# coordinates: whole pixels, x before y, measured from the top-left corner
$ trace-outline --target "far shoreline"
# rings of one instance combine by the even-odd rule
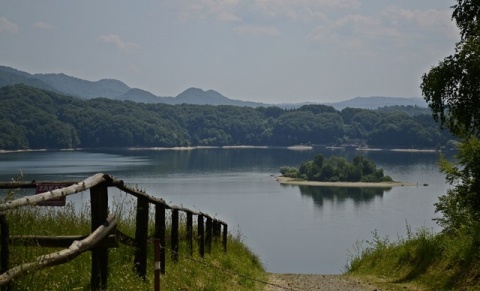
[[[186,151],[200,149],[262,149],[283,148],[294,151],[308,151],[317,148],[323,148],[333,150],[342,150],[347,148],[345,147],[319,146],[300,145],[288,146],[270,146],[262,145],[264,146],[252,145],[227,145],[225,146],[189,146],[167,147],[107,147],[85,148],[74,148],[52,149],[24,149],[8,150],[0,149],[0,154],[24,152],[35,152],[58,151],[74,151],[97,150],[123,150],[136,151],[141,150],[164,151]],[[391,148],[377,148],[360,147],[356,148],[348,148],[355,151],[383,151],[400,152],[423,153],[434,153],[444,151],[451,151],[449,150],[423,149],[413,149]]]
[[[365,188],[390,188],[402,186],[418,186],[418,183],[400,182],[392,181],[394,182],[328,182],[312,181],[302,180],[281,176],[275,176],[276,181],[283,185],[311,186],[330,187],[342,187]]]

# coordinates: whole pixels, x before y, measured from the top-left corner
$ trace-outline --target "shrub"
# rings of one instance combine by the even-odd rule
[[[298,178],[299,176],[299,171],[297,168],[293,167],[284,166],[280,168],[280,172],[283,176],[293,178]]]

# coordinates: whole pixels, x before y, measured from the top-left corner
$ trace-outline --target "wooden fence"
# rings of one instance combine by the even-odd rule
[[[213,239],[222,239],[223,251],[227,252],[227,243],[228,225],[224,222],[201,212],[197,212],[186,208],[169,205],[162,199],[151,196],[144,192],[128,187],[120,180],[116,180],[109,175],[98,173],[80,182],[60,182],[70,186],[64,188],[16,199],[0,204],[0,285],[4,289],[8,289],[9,283],[26,272],[64,263],[72,260],[83,252],[90,250],[92,258],[91,262],[91,290],[107,289],[108,265],[108,249],[122,243],[135,248],[134,260],[133,264],[137,273],[140,277],[145,278],[147,269],[148,226],[151,203],[155,208],[154,216],[155,226],[153,238],[160,243],[160,272],[165,274],[166,242],[166,209],[171,211],[171,231],[170,246],[172,261],[178,262],[179,240],[179,212],[184,212],[186,216],[186,239],[190,254],[193,255],[193,216],[197,216],[197,237],[199,253],[204,258],[205,251],[210,252]],[[28,236],[14,237],[9,235],[9,226],[5,211],[28,205],[34,205],[42,202],[75,194],[90,189],[91,221],[91,234],[87,236],[72,236],[50,237]],[[108,187],[115,187],[137,198],[135,238],[131,238],[119,230],[114,216],[108,214]],[[41,256],[34,261],[10,268],[9,263],[9,245],[32,245],[50,247],[69,247],[61,251]],[[0,189],[34,188],[41,182],[23,183],[0,183]]]

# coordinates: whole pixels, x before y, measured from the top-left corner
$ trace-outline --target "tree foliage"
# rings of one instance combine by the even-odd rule
[[[471,134],[479,136],[480,132],[480,35],[478,15],[480,15],[480,2],[469,0],[458,0],[456,5],[453,6],[454,10],[452,18],[455,20],[460,30],[461,40],[456,44],[455,53],[447,57],[436,66],[432,68],[428,73],[423,75],[422,80],[421,88],[426,100],[433,111],[434,118],[442,124],[450,129],[454,134],[461,135],[467,135]]]
[[[480,6],[477,0],[457,0],[457,4],[453,5],[452,7],[454,10],[452,16],[460,30],[461,36],[464,39],[478,36],[478,32],[480,31],[480,25],[479,21],[480,11]]]
[[[431,69],[429,73],[423,76],[422,90],[425,97],[430,106],[433,110],[435,119],[440,121],[442,125],[446,125],[454,134],[473,134],[478,136],[480,132],[480,54],[480,37],[473,37],[461,41],[457,46],[455,54],[446,58],[437,66]]]
[[[328,158],[321,154],[317,154],[314,159],[303,162],[298,169],[290,167],[281,167],[280,172],[287,177],[299,178],[311,181],[336,182],[340,181],[351,182],[377,182],[392,181],[391,177],[385,176],[382,169],[377,169],[376,164],[372,161],[360,156],[356,156],[350,164],[344,157],[333,156]]]
[[[322,105],[307,105],[295,110],[288,110],[275,107],[263,107],[257,108],[233,106],[148,104],[99,98],[83,100],[23,85],[0,87],[0,149],[74,148],[111,147],[157,147],[250,145],[287,146],[302,144],[319,145],[335,145],[355,141],[359,144],[366,144],[377,147],[425,147],[434,148],[438,144],[445,145],[451,137],[444,134],[430,124],[423,124],[417,120],[421,115],[405,115],[401,118],[394,119],[397,112],[382,112],[370,110],[346,108],[340,112],[330,106]],[[393,118],[394,127],[384,127],[379,131],[380,125]],[[397,110],[409,110],[405,106]],[[432,133],[436,138],[429,138]]]
[[[446,175],[447,181],[454,186],[445,195],[441,196],[435,210],[441,212],[444,216],[437,221],[447,230],[453,230],[466,229],[473,232],[480,229],[480,142],[478,138],[480,134],[480,28],[479,24],[480,8],[480,2],[471,0],[457,0],[457,4],[453,6],[453,13],[452,17],[460,30],[461,39],[456,45],[455,53],[447,57],[422,77],[421,89],[433,113],[435,120],[439,121],[441,125],[450,129],[452,133],[463,138],[455,164],[448,163],[445,159],[441,159],[441,169]]]
[[[446,174],[446,180],[455,187],[448,190],[447,194],[440,197],[439,202],[435,204],[437,211],[442,212],[443,216],[436,221],[447,230],[472,229],[479,225],[480,221],[480,139],[472,137],[464,140],[459,147],[459,152],[456,156],[458,160],[458,164],[452,164],[442,157],[440,164],[441,171]]]

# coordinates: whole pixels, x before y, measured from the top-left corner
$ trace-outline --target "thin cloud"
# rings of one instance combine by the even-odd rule
[[[394,29],[390,27],[385,27],[380,19],[374,17],[361,15],[349,15],[334,21],[320,26],[308,37],[312,40],[320,41],[324,39],[327,39],[335,35],[341,35],[345,37],[356,37],[368,39],[370,40],[381,37],[388,37],[393,38],[398,37],[399,33]]]
[[[353,52],[367,56],[373,56],[375,55],[374,51],[369,49],[369,44],[381,41],[386,41],[398,43],[401,38],[401,34],[396,28],[385,26],[380,19],[373,17],[361,15],[350,15],[317,27],[307,38],[311,41],[329,43],[339,47],[343,51]]]
[[[359,8],[361,4],[359,0],[295,0],[297,1],[289,0],[255,0],[253,6],[255,10],[270,17],[281,17],[291,19],[302,19],[309,18],[326,19],[325,10],[329,9],[340,10],[350,10]]]
[[[7,18],[2,16],[1,18],[0,16],[0,33],[10,33],[14,34],[18,32],[18,30],[19,30],[17,25],[9,20]]]
[[[450,20],[450,16],[448,11],[444,11],[432,9],[424,10],[410,10],[393,7],[389,7],[377,16],[355,15],[348,15],[333,21],[327,21],[322,24],[317,26],[306,38],[315,43],[321,43],[333,45],[344,51],[357,53],[374,56],[380,50],[391,47],[405,47],[419,44],[421,42],[427,42],[431,39],[425,36],[445,38],[454,38],[459,35],[454,25]]]
[[[382,15],[389,21],[391,25],[399,27],[410,27],[410,30],[419,32],[424,35],[425,31],[441,34],[451,39],[458,39],[458,29],[455,24],[451,19],[451,11],[445,10],[430,9],[426,10],[409,10],[393,6],[386,9],[385,10]]]
[[[293,20],[320,19],[326,20],[326,10],[345,10],[358,9],[361,5],[360,0],[256,0],[252,1],[238,0],[188,0],[186,4],[182,8],[181,16],[185,20],[196,18],[204,20],[211,19],[228,22],[243,21],[246,19],[250,19],[255,15],[272,18],[285,18]]]
[[[236,9],[239,4],[240,4],[240,0],[205,0],[197,1],[195,0],[186,5],[186,8],[183,13],[183,18],[189,18],[196,17],[202,19],[207,19],[212,18],[218,21],[229,22],[233,22],[240,21],[243,19],[235,13]]]
[[[141,69],[135,64],[131,62],[128,64],[127,73],[129,73],[135,75],[143,75],[143,73]]]
[[[100,35],[98,39],[103,42],[110,44],[112,44],[121,50],[126,51],[137,49],[141,48],[140,45],[130,42],[126,42],[122,40],[121,39],[118,35],[114,34],[108,34],[106,35]]]
[[[280,33],[275,27],[267,26],[266,26],[265,26],[243,25],[245,26],[240,26],[234,29],[237,34],[244,35],[265,36],[276,36],[280,35]]]
[[[49,30],[53,28],[53,26],[45,22],[41,21],[34,23],[34,28],[42,30]]]

